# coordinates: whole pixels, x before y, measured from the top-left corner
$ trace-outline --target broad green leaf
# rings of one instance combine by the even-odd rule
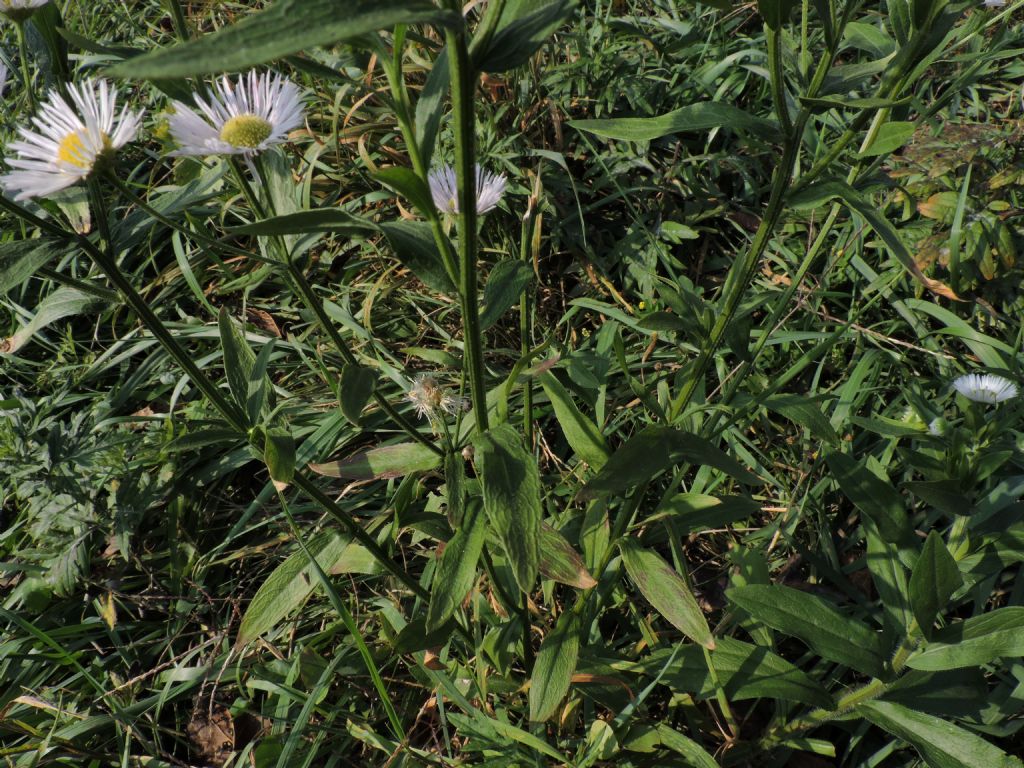
[[[653,607],[668,621],[686,636],[709,649],[715,648],[715,642],[705,617],[685,580],[681,577],[657,554],[643,548],[633,539],[625,538],[618,544],[627,573],[638,589]]]
[[[859,705],[855,711],[875,725],[912,745],[931,768],[1021,768],[1022,762],[1018,759],[1010,756],[972,732],[936,717],[891,702],[876,700]]]
[[[483,330],[490,328],[506,311],[520,300],[522,292],[529,284],[533,276],[533,271],[530,266],[521,261],[510,259],[506,259],[497,263],[488,276],[484,289],[483,304],[480,313],[480,325]]]
[[[597,583],[588,571],[580,556],[562,534],[543,522],[540,529],[539,573],[544,577],[564,584],[582,589],[593,587]]]
[[[451,539],[446,544],[436,571],[432,587],[426,622],[428,632],[442,627],[452,616],[472,587],[476,579],[478,561],[485,541],[486,523],[480,503],[470,503],[467,507],[462,524]]]
[[[822,657],[844,665],[872,677],[880,677],[884,671],[884,653],[880,635],[865,625],[843,614],[832,604],[819,597],[780,585],[749,585],[727,590],[729,600],[745,610],[755,619],[781,632],[798,638]]]
[[[62,254],[65,249],[56,243],[46,240],[21,240],[12,242],[0,243],[0,296],[21,285],[42,267]]]
[[[407,199],[422,216],[429,216],[433,211],[435,206],[429,189],[424,181],[417,176],[413,171],[407,168],[395,166],[381,169],[372,174],[373,178],[397,192]]]
[[[534,722],[543,722],[551,717],[567,694],[578,661],[581,629],[578,615],[575,611],[565,610],[559,618],[554,629],[544,640],[539,649],[531,677],[529,694],[530,720]]]
[[[608,459],[609,451],[602,434],[594,422],[581,412],[566,389],[551,372],[545,372],[538,379],[551,403],[557,420],[568,443],[578,456],[596,470],[600,470]]]
[[[894,544],[884,541],[878,533],[877,528],[868,518],[864,524],[867,552],[867,565],[881,602],[886,621],[886,628],[892,636],[902,636],[910,626],[911,616],[909,601],[908,575],[899,557],[899,548]]]
[[[766,697],[798,702],[827,709],[835,707],[833,699],[823,686],[791,663],[768,649],[729,637],[716,638],[716,647],[711,653],[717,676],[729,699],[738,701]],[[652,675],[661,670],[672,651],[677,656],[660,681],[674,692],[692,694],[700,698],[715,697],[716,687],[708,671],[702,649],[694,644],[677,649],[658,649],[640,661],[629,665],[626,670]]]
[[[286,428],[279,426],[270,426],[265,431],[265,438],[264,459],[271,478],[279,489],[292,481],[295,469],[295,444],[292,435]]]
[[[417,618],[412,620],[402,628],[393,641],[393,647],[396,653],[406,654],[446,645],[455,633],[454,621],[447,622],[431,632],[427,630],[427,620],[423,618]]]
[[[569,121],[569,125],[576,129],[606,138],[633,141],[649,141],[681,132],[701,132],[718,128],[746,130],[769,139],[778,138],[778,129],[774,122],[752,116],[731,104],[720,102],[699,102],[656,117],[595,119]]]
[[[835,446],[839,443],[839,438],[828,419],[822,412],[822,406],[820,402],[808,397],[792,394],[772,395],[762,400],[763,405],[767,408],[778,413],[798,426],[807,428],[812,436],[817,439]]]
[[[249,397],[249,383],[256,358],[244,337],[230,317],[226,307],[222,307],[219,313],[218,322],[225,371],[231,393],[235,403],[241,412],[245,413]]]
[[[273,400],[272,384],[267,374],[269,363],[274,350],[275,340],[271,338],[261,349],[255,360],[249,373],[245,409],[248,417],[249,423],[254,424],[259,422],[262,414],[267,411]]]
[[[236,647],[241,647],[271,630],[301,604],[314,590],[318,584],[312,565],[304,552],[298,551],[291,555],[275,569],[257,591],[243,616],[236,640]],[[321,568],[329,573],[354,572],[376,572],[377,568],[371,565],[368,569],[364,559],[360,559],[356,568],[350,549],[365,552],[363,548],[351,543],[349,535],[325,530],[307,542],[307,548]]]
[[[362,411],[372,396],[377,384],[377,375],[372,369],[356,364],[346,364],[342,367],[339,381],[340,397],[340,406],[342,413],[348,421],[354,425],[358,425]]]
[[[67,286],[60,286],[44,298],[35,309],[35,313],[31,319],[6,340],[0,340],[0,354],[13,354],[29,343],[36,333],[57,321],[68,317],[86,313],[103,306],[106,302],[89,293]]]
[[[454,25],[462,21],[457,14],[444,10],[425,0],[346,0],[343,10],[336,0],[275,0],[268,7],[216,32],[115,65],[109,71],[113,76],[146,79],[185,77],[214,73],[240,71],[316,47],[337,43],[400,24],[427,23]]]
[[[680,534],[725,526],[750,517],[760,511],[760,505],[752,499],[742,496],[731,496],[717,497],[693,492],[677,494],[661,504],[656,512],[645,519],[645,523],[671,516]]]
[[[924,651],[910,658],[907,665],[915,669],[931,671],[953,669],[990,663],[1000,658],[1024,657],[1024,607],[1012,606],[998,609],[989,613],[937,629]]]
[[[655,728],[663,746],[681,755],[689,768],[719,768],[719,764],[695,741],[673,729],[665,723],[659,723]]]
[[[480,71],[494,73],[502,72],[525,64],[559,26],[563,24],[576,9],[576,0],[507,0],[501,10],[501,15],[496,21],[493,34],[484,38],[485,48],[475,41],[471,52],[474,63]]]
[[[309,465],[309,469],[319,474],[331,477],[354,480],[388,479],[419,472],[430,471],[441,464],[441,455],[418,443],[403,443],[370,449],[339,460]]]
[[[921,554],[913,568],[909,584],[909,592],[911,607],[919,627],[926,637],[930,637],[935,618],[947,605],[949,598],[964,583],[956,562],[947,549],[940,534],[933,529],[929,534]]]
[[[916,129],[915,123],[910,122],[894,121],[883,124],[878,133],[870,145],[859,154],[865,157],[869,157],[890,154],[904,145],[913,135]]]
[[[431,167],[437,136],[443,113],[450,80],[448,50],[443,47],[434,60],[433,65],[415,106],[415,121],[416,139],[423,157],[424,166]]]
[[[898,491],[888,482],[880,478],[855,459],[845,454],[834,452],[826,455],[826,463],[844,495],[866,516],[876,525],[883,540],[894,544],[904,539],[909,529],[909,525],[904,502]]]
[[[740,464],[707,441],[695,435],[665,426],[650,426],[633,436],[622,446],[613,452],[598,474],[583,488],[582,496],[590,498],[605,493],[619,493],[651,479],[661,472],[683,462],[714,467],[747,484],[757,484],[759,479]]]
[[[757,3],[759,13],[767,26],[774,30],[779,30],[783,24],[787,23],[796,4],[796,0],[758,0]]]
[[[454,294],[455,288],[444,267],[441,257],[437,249],[430,226],[425,222],[404,220],[384,223],[379,225],[398,259],[429,287],[440,292]]]
[[[359,234],[380,232],[377,224],[342,210],[333,208],[319,208],[272,217],[243,226],[235,227],[229,231],[233,234],[244,234],[261,236],[316,233]]]
[[[477,436],[474,441],[476,459],[479,469],[485,510],[492,529],[501,542],[518,585],[525,593],[531,590],[538,574],[540,554],[539,542],[542,513],[540,480],[535,458],[524,449],[521,436],[510,426],[505,423]]]

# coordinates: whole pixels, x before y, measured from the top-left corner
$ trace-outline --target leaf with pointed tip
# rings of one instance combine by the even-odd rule
[[[427,613],[426,626],[428,632],[436,630],[449,621],[475,582],[477,564],[485,542],[486,522],[480,505],[477,500],[467,505],[462,524],[444,548],[435,574]]]
[[[947,549],[940,534],[933,529],[929,534],[922,552],[913,568],[909,584],[910,604],[919,626],[926,638],[931,637],[932,627],[937,614],[945,608],[950,597],[964,583],[956,561]]]
[[[435,469],[441,462],[441,455],[419,443],[403,443],[370,449],[339,460],[309,465],[309,469],[319,474],[331,477],[354,480],[388,479]]]
[[[581,629],[579,618],[575,611],[566,610],[560,616],[554,630],[545,638],[538,652],[530,681],[529,702],[530,710],[529,719],[534,722],[543,722],[551,717],[567,694],[578,661]]]
[[[377,381],[377,375],[372,369],[356,364],[345,364],[342,368],[339,382],[340,396],[340,406],[342,413],[348,421],[354,425],[358,425],[361,412],[373,395]]]
[[[541,523],[540,535],[539,571],[543,577],[581,589],[587,589],[598,584],[588,571],[581,557],[563,535],[545,523]]]

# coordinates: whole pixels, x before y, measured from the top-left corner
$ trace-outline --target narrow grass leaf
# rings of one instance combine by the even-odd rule
[[[579,657],[581,627],[577,612],[567,609],[560,616],[553,631],[545,638],[539,649],[531,677],[529,696],[530,719],[533,723],[546,721],[553,715],[567,694]]]
[[[705,751],[698,743],[663,723],[659,723],[655,728],[662,745],[667,748],[681,755],[689,768],[719,768],[719,765],[710,754]]]
[[[876,726],[912,745],[931,768],[1021,768],[1023,764],[1018,758],[1012,757],[972,732],[941,719],[891,702],[876,700],[859,705],[855,711]]]
[[[550,401],[559,425],[569,444],[579,457],[589,464],[594,470],[600,470],[608,459],[609,451],[601,431],[594,422],[580,411],[568,391],[551,372],[545,372],[539,377],[539,381]]]
[[[664,618],[690,639],[710,649],[715,649],[715,642],[705,617],[685,580],[674,571],[670,565],[654,552],[644,549],[635,540],[626,538],[618,544],[628,574],[641,593]]]
[[[241,71],[315,47],[337,43],[400,24],[429,23],[453,25],[462,21],[457,14],[444,10],[425,0],[348,0],[342,13],[336,0],[276,0],[268,7],[216,32],[115,65],[109,71],[113,76],[145,79],[187,77],[213,73]]]
[[[781,632],[798,638],[821,656],[873,677],[880,677],[884,671],[884,656],[880,635],[865,625],[843,614],[832,604],[818,597],[781,585],[748,585],[727,590],[728,599],[746,611],[755,619]]]
[[[541,487],[536,461],[523,447],[521,436],[508,424],[495,427],[476,437],[474,443],[480,474],[485,509],[492,528],[501,542],[519,587],[525,592],[531,591],[539,570],[539,541],[542,512],[540,495]]]

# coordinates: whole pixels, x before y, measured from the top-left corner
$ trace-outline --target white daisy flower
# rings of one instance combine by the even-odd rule
[[[49,0],[0,0],[0,14],[6,16],[16,22],[22,22],[29,18],[36,10],[49,2]]]
[[[105,80],[87,80],[79,85],[68,85],[71,105],[55,90],[49,93],[48,98],[32,121],[36,130],[25,127],[18,130],[22,141],[11,142],[7,149],[19,155],[7,161],[12,170],[0,179],[0,184],[7,193],[16,192],[14,199],[21,201],[33,197],[44,197],[87,178],[101,161],[112,156],[115,151],[134,138],[144,112],[130,112],[127,106],[115,113],[117,90]]]
[[[996,9],[1004,7],[1006,3],[1005,0],[984,0],[983,5],[986,9]]]
[[[5,63],[0,59],[0,96],[2,96],[5,90],[6,86],[8,73],[8,69]]]
[[[280,75],[250,73],[233,82],[225,76],[216,82],[208,100],[197,95],[193,98],[199,112],[180,102],[173,102],[174,112],[168,118],[169,130],[179,149],[169,154],[194,156],[239,154],[252,155],[287,140],[288,133],[303,124],[304,112],[299,87]]]
[[[1001,402],[1018,396],[1018,387],[1009,380],[993,374],[965,374],[954,380],[953,385],[957,392],[971,401],[992,404]]]
[[[453,166],[447,165],[435,169],[428,174],[429,187],[435,206],[444,213],[455,214],[459,213],[456,173]],[[476,188],[477,200],[476,209],[478,214],[486,213],[496,207],[502,199],[508,181],[504,174],[493,174],[476,165]]]

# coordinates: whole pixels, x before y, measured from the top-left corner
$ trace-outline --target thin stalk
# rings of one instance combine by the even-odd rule
[[[185,17],[179,0],[165,0],[172,17],[176,33],[180,41],[187,41],[189,38],[189,33]]]
[[[710,652],[706,647],[702,646],[706,667],[708,671],[709,678],[715,690],[715,696],[730,732],[732,739],[735,740],[739,738],[739,726],[733,713],[724,689],[718,677],[716,669]]]
[[[793,135],[793,126],[785,96],[785,88],[784,67],[779,40],[779,32],[765,25],[769,65],[769,70],[774,106],[783,133],[788,136],[792,136],[791,142],[799,143],[800,135]]]
[[[464,28],[446,32],[452,83],[451,91],[454,120],[456,171],[459,207],[457,219],[458,232],[459,282],[464,338],[464,355],[477,429],[483,433],[489,426],[483,375],[482,338],[479,320],[477,266],[477,227],[475,155],[475,118],[473,108],[475,77],[468,54],[466,32]]]
[[[531,283],[524,288],[520,297],[520,316],[519,321],[521,358],[525,359],[529,355],[531,348],[532,324],[532,305],[533,289]],[[531,196],[522,226],[519,258],[522,262],[531,267],[529,247],[532,237],[534,218],[534,201]],[[523,429],[527,446],[533,446],[533,380],[531,376],[524,384]]]
[[[19,53],[20,65],[24,88],[28,103],[29,113],[35,113],[37,104],[33,87],[33,82],[29,66],[27,44],[25,32],[25,20],[20,20],[15,23],[17,34]]]

